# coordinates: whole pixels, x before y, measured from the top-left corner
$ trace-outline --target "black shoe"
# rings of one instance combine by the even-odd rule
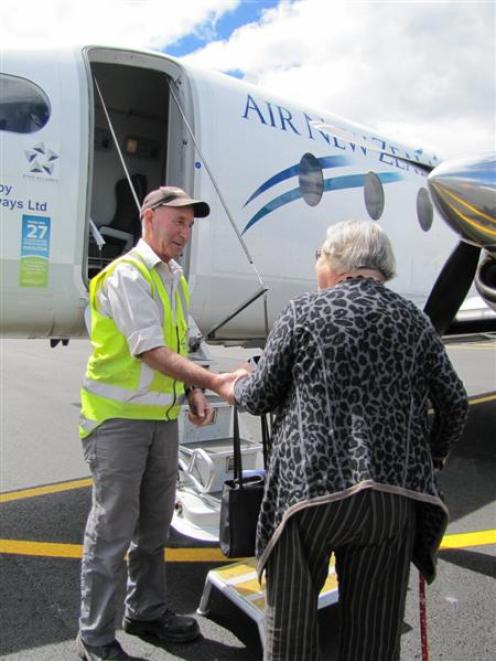
[[[197,638],[200,634],[199,626],[196,620],[192,617],[177,615],[172,611],[167,609],[162,616],[158,619],[147,621],[142,621],[124,617],[123,624],[123,628],[128,634],[135,635],[152,644],[188,642]]]
[[[91,646],[83,642],[79,633],[76,640],[77,646],[78,658],[87,661],[98,661],[102,660],[109,661],[145,661],[129,655],[121,647],[117,640],[102,646]]]

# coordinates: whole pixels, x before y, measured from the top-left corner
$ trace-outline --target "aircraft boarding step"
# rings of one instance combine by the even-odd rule
[[[207,397],[215,412],[214,423],[205,427],[196,427],[190,423],[187,415],[188,407],[184,406],[179,419],[179,482],[176,495],[176,504],[172,525],[181,534],[205,541],[218,541],[220,510],[220,500],[224,481],[233,478],[233,408],[215,395],[207,393]],[[243,474],[253,474],[263,470],[263,455],[262,444],[249,436],[241,416],[239,417]]]
[[[256,562],[254,558],[249,558],[208,571],[203,592],[197,611],[199,615],[208,616],[212,593],[212,588],[217,588],[222,594],[257,623],[262,645],[264,641],[265,589],[265,578],[259,583],[256,572]],[[318,600],[318,609],[324,608],[338,602],[338,587],[333,556],[329,565],[328,575]]]

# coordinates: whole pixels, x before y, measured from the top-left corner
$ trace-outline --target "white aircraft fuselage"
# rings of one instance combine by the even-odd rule
[[[85,335],[84,317],[89,279],[110,260],[133,245],[139,232],[136,206],[127,181],[128,174],[137,187],[136,196],[165,183],[179,186],[212,206],[209,218],[196,220],[191,242],[183,258],[192,296],[191,313],[202,332],[207,334],[260,289],[267,289],[267,321],[261,297],[217,331],[215,336],[231,340],[262,337],[289,299],[315,287],[314,252],[323,242],[328,225],[349,218],[367,218],[382,225],[392,240],[397,262],[397,276],[390,285],[422,308],[442,266],[459,239],[432,207],[427,187],[427,173],[439,163],[435,155],[396,144],[366,128],[305,106],[303,98],[291,101],[231,77],[200,70],[160,53],[93,47],[35,52],[11,51],[2,54],[0,134],[1,145],[0,204],[2,290],[0,331],[7,336],[67,338]],[[366,144],[325,131],[329,123],[366,139]]]

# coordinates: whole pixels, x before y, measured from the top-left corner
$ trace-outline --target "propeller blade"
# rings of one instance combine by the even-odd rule
[[[438,332],[442,335],[453,321],[469,290],[475,275],[479,259],[481,248],[460,240],[443,267],[434,285],[424,308],[425,312]]]

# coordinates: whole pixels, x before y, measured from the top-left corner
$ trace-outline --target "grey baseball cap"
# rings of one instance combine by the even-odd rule
[[[148,193],[144,199],[141,208],[141,216],[146,209],[154,209],[162,206],[179,207],[192,206],[194,211],[194,215],[199,218],[208,216],[210,212],[210,206],[205,202],[191,198],[185,191],[178,187],[170,186],[161,186],[161,187]]]

